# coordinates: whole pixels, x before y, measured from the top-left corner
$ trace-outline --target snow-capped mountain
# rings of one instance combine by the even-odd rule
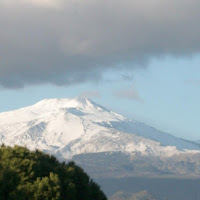
[[[126,118],[114,112],[110,111],[99,105],[85,98],[80,97],[73,99],[47,99],[39,102],[34,105],[13,111],[0,113],[0,142],[9,145],[13,145],[15,144],[25,146],[31,149],[39,149],[54,155],[63,160],[68,160],[76,157],[82,155],[96,154],[101,155],[107,154],[107,152],[126,155],[130,159],[138,157],[138,156],[143,157],[147,156],[165,159],[174,157],[178,155],[182,156],[185,155],[198,153],[200,149],[200,145],[195,143],[178,138],[166,133],[157,130],[144,124]],[[81,159],[77,159],[78,163]]]

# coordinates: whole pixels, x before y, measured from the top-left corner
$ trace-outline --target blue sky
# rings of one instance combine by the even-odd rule
[[[128,117],[136,119],[159,129],[180,137],[193,140],[200,139],[199,132],[199,118],[200,108],[199,104],[200,100],[200,66],[200,56],[196,56],[187,58],[167,57],[160,59],[155,59],[151,61],[146,69],[129,70],[127,71],[124,65],[123,69],[116,72],[108,71],[104,74],[103,79],[96,82],[90,82],[78,84],[70,86],[57,86],[50,84],[46,84],[35,86],[25,86],[25,88],[19,89],[1,89],[1,96],[0,112],[4,111],[11,110],[30,105],[46,98],[72,98],[80,95],[84,93],[90,93],[90,98],[96,102],[112,110]],[[128,91],[138,94],[135,96],[131,96],[119,91]]]

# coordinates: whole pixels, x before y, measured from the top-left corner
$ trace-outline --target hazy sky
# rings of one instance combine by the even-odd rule
[[[200,139],[200,134],[198,125],[200,109],[199,103],[200,99],[200,53],[200,2],[196,0],[151,0],[147,1],[133,0],[16,0],[0,0],[0,95],[1,99],[0,111],[12,110],[24,106],[30,105],[44,98],[71,97],[82,95],[88,96],[97,102],[117,112],[152,125],[162,130],[167,131],[175,135],[189,139]]]

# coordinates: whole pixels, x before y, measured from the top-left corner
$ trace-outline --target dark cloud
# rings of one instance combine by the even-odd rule
[[[0,85],[9,88],[18,88],[26,85],[33,84],[51,83],[59,85],[67,85],[96,80],[100,79],[104,71],[108,69],[114,69],[120,66],[128,64],[132,69],[138,67],[144,67],[150,58],[168,55],[177,56],[189,56],[200,52],[200,1],[196,0],[150,0],[146,1],[136,0],[50,0],[1,0],[0,5]]]

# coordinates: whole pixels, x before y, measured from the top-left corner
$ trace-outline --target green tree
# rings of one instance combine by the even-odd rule
[[[17,174],[17,173],[9,169],[2,169],[0,173],[0,199],[5,200],[15,200],[16,198],[20,200],[24,198],[21,197],[21,193],[22,193],[18,188],[19,182],[20,184],[20,179]]]
[[[52,171],[49,176],[50,177],[37,178],[37,179],[34,183],[34,192],[33,190],[34,195],[33,195],[35,200],[50,200],[48,199],[55,200],[59,200],[60,198],[60,184],[59,179],[57,174],[53,174]]]
[[[85,172],[73,162],[65,163],[60,163],[54,156],[50,156],[41,152],[37,150],[32,152],[26,148],[17,146],[13,147],[6,147],[4,144],[0,149],[0,199],[5,200],[15,200],[13,199],[22,200],[81,200],[106,200],[106,197],[97,184],[93,182]]]

